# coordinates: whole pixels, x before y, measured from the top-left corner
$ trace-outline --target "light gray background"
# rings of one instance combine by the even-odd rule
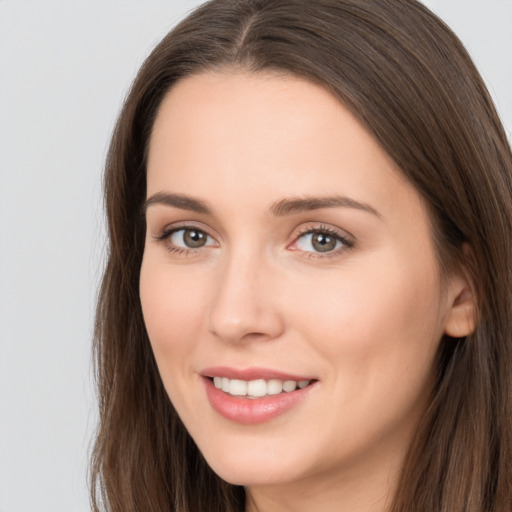
[[[101,203],[101,171],[112,126],[126,90],[143,58],[172,25],[200,1],[71,0],[0,0],[0,512],[84,512],[89,510],[86,481],[87,456],[96,418],[90,371],[90,343],[96,290],[100,274],[104,237]],[[512,128],[512,0],[429,0],[425,3],[444,18],[464,41],[486,79],[510,135]]]

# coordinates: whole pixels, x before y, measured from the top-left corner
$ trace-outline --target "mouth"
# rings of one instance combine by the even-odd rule
[[[296,407],[309,396],[318,383],[317,379],[261,369],[238,370],[231,368],[224,367],[205,370],[201,374],[206,389],[206,394],[212,408],[224,418],[232,422],[244,424],[260,424],[273,419]]]

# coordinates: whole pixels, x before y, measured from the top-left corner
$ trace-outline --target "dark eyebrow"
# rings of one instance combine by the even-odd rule
[[[344,196],[334,196],[330,197],[319,197],[288,199],[284,199],[274,204],[271,208],[271,213],[276,216],[284,216],[311,210],[327,208],[349,207],[365,211],[377,216],[379,219],[383,219],[382,215],[370,205],[355,200]]]
[[[174,207],[185,210],[188,210],[203,214],[209,214],[212,212],[205,202],[185,195],[168,193],[162,192],[158,192],[150,197],[144,202],[142,210],[145,213],[149,206],[156,204],[160,204]]]
[[[344,196],[333,196],[329,197],[319,197],[288,199],[281,200],[273,204],[270,209],[271,213],[276,216],[285,216],[307,211],[328,208],[348,207],[366,211],[382,219],[382,215],[370,205],[366,204]],[[185,195],[162,192],[158,192],[147,199],[142,206],[144,214],[150,205],[159,204],[208,215],[212,211],[204,201]]]

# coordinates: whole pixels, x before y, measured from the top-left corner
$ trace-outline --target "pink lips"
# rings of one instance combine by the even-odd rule
[[[304,400],[318,381],[306,376],[293,375],[262,368],[251,368],[244,370],[240,370],[228,367],[213,367],[204,369],[201,373],[209,402],[214,410],[226,419],[238,423],[250,425],[266,422],[283,414]],[[307,387],[290,392],[284,392],[277,395],[268,395],[261,398],[253,399],[232,396],[215,387],[211,379],[216,376],[226,377],[230,379],[238,379],[247,381],[261,379],[268,380],[272,379],[301,381],[308,380],[312,381]]]

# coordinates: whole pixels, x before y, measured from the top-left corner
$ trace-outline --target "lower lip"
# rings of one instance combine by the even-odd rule
[[[250,425],[262,423],[269,421],[283,414],[304,400],[317,382],[314,382],[306,387],[290,392],[283,392],[277,395],[268,395],[262,398],[252,399],[232,396],[215,387],[211,379],[207,378],[203,378],[206,388],[207,397],[213,409],[226,419],[237,423]]]

